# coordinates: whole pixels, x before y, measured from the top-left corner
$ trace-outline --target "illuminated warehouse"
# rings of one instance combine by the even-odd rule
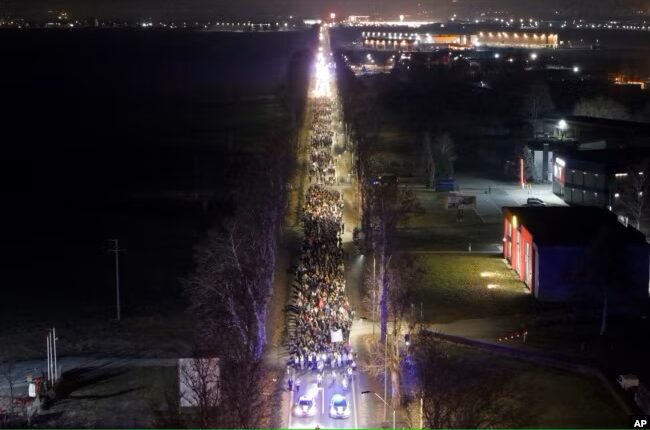
[[[362,43],[364,48],[368,49],[414,51],[424,51],[442,48],[465,49],[476,47],[504,47],[537,49],[546,48],[555,49],[558,45],[558,35],[552,33],[530,32],[480,32],[476,34],[437,34],[425,33],[368,31],[362,33]]]

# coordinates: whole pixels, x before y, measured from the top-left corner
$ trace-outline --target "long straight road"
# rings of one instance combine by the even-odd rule
[[[361,390],[368,386],[367,376],[358,370],[353,371],[348,383],[344,385],[344,377],[348,373],[346,365],[334,367],[326,359],[324,371],[310,370],[296,366],[288,371],[287,379],[293,381],[294,390],[286,394],[283,413],[286,428],[359,428],[378,425],[378,420],[370,416],[376,409],[376,400],[370,396],[361,396]],[[356,218],[351,219],[348,214],[357,212],[350,210],[351,198],[350,170],[352,165],[352,155],[344,146],[340,124],[341,113],[338,102],[334,66],[327,27],[322,27],[319,33],[319,44],[316,61],[311,79],[307,111],[315,111],[316,107],[326,105],[331,111],[326,120],[309,126],[315,127],[307,140],[315,134],[331,135],[331,142],[324,146],[320,144],[312,148],[312,153],[301,155],[310,159],[301,161],[310,165],[310,176],[299,193],[309,194],[308,190],[315,185],[335,193],[343,206],[335,219],[341,224],[338,235],[340,239],[338,247],[343,255],[344,243],[351,242],[353,226],[357,224]],[[301,315],[308,312],[310,302],[302,295],[298,301],[289,304],[298,311],[298,316],[289,324],[289,338],[304,319],[300,319]],[[344,331],[344,341],[338,344],[356,349],[360,341],[352,335],[357,332],[352,324],[348,333]],[[331,407],[332,399],[345,398],[345,417],[335,417]],[[351,288],[358,289],[358,276],[353,285],[345,284],[344,278],[343,296],[334,302],[334,309],[339,309],[338,303],[348,300],[346,296]],[[327,261],[316,262],[317,266],[327,266],[338,252],[329,253],[315,252]],[[307,406],[311,400],[302,400],[310,412],[307,417],[300,405],[302,395],[314,401],[313,409]],[[299,288],[298,281],[294,278],[294,289]],[[320,372],[322,384],[318,384],[317,379]],[[300,380],[300,390],[294,389]],[[316,307],[321,308],[326,305],[319,303]],[[322,225],[326,228],[330,218]],[[325,158],[324,162],[319,161],[318,157]],[[323,231],[324,239],[329,232]],[[346,261],[341,257],[340,265]],[[332,297],[327,292],[324,297]],[[305,244],[313,243],[306,239]],[[326,333],[332,330],[329,326]],[[334,350],[341,348],[337,345]]]

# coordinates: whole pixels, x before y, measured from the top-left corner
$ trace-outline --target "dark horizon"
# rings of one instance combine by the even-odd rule
[[[47,10],[67,10],[74,18],[133,19],[151,18],[156,19],[213,19],[225,17],[234,18],[268,19],[292,15],[299,16],[324,17],[335,11],[339,17],[356,14],[379,15],[388,18],[402,14],[415,17],[426,14],[439,19],[447,18],[455,13],[461,17],[482,12],[501,12],[516,15],[534,15],[539,17],[564,16],[601,17],[643,16],[650,13],[650,0],[604,0],[596,2],[588,0],[551,0],[547,1],[531,0],[415,0],[318,0],[303,1],[297,0],[244,0],[240,1],[224,0],[116,0],[109,2],[98,0],[34,0],[27,2],[16,0],[0,0],[0,11],[5,15],[29,18],[47,18]]]

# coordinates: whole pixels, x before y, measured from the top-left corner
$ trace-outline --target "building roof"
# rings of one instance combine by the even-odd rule
[[[513,215],[517,217],[518,224],[523,226],[532,234],[534,242],[539,245],[584,245],[593,243],[599,232],[612,232],[623,242],[629,244],[646,244],[645,235],[630,226],[626,227],[619,222],[615,214],[605,209],[594,207],[582,207],[522,206],[520,207],[504,207],[503,211],[506,216]]]
[[[585,164],[596,164],[603,167],[599,170],[605,173],[611,173],[626,172],[627,170],[636,166],[641,166],[645,161],[650,160],[650,148],[626,148],[622,149],[610,149],[579,151],[580,150],[559,150],[554,154],[567,162],[567,168],[586,168]]]
[[[553,123],[563,119],[570,125],[575,125],[591,127],[603,127],[615,129],[625,129],[627,132],[632,131],[646,136],[650,136],[650,124],[642,122],[604,118],[571,115],[567,116],[549,115],[543,118],[543,121]]]

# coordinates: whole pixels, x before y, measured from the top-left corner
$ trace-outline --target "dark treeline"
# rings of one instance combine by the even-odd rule
[[[215,355],[219,356],[220,376],[218,387],[221,399],[200,409],[198,417],[186,417],[182,425],[238,428],[259,427],[268,420],[270,381],[263,362],[263,352],[267,342],[266,325],[268,306],[272,294],[277,247],[287,205],[288,183],[294,168],[298,120],[302,117],[307,90],[309,66],[312,56],[306,51],[295,54],[289,62],[286,84],[281,87],[280,94],[288,119],[286,123],[278,125],[273,137],[255,154],[245,176],[234,189],[235,209],[231,215],[217,221],[195,249],[195,270],[185,281],[185,290],[190,302],[189,310],[196,321],[195,342],[197,355]]]

